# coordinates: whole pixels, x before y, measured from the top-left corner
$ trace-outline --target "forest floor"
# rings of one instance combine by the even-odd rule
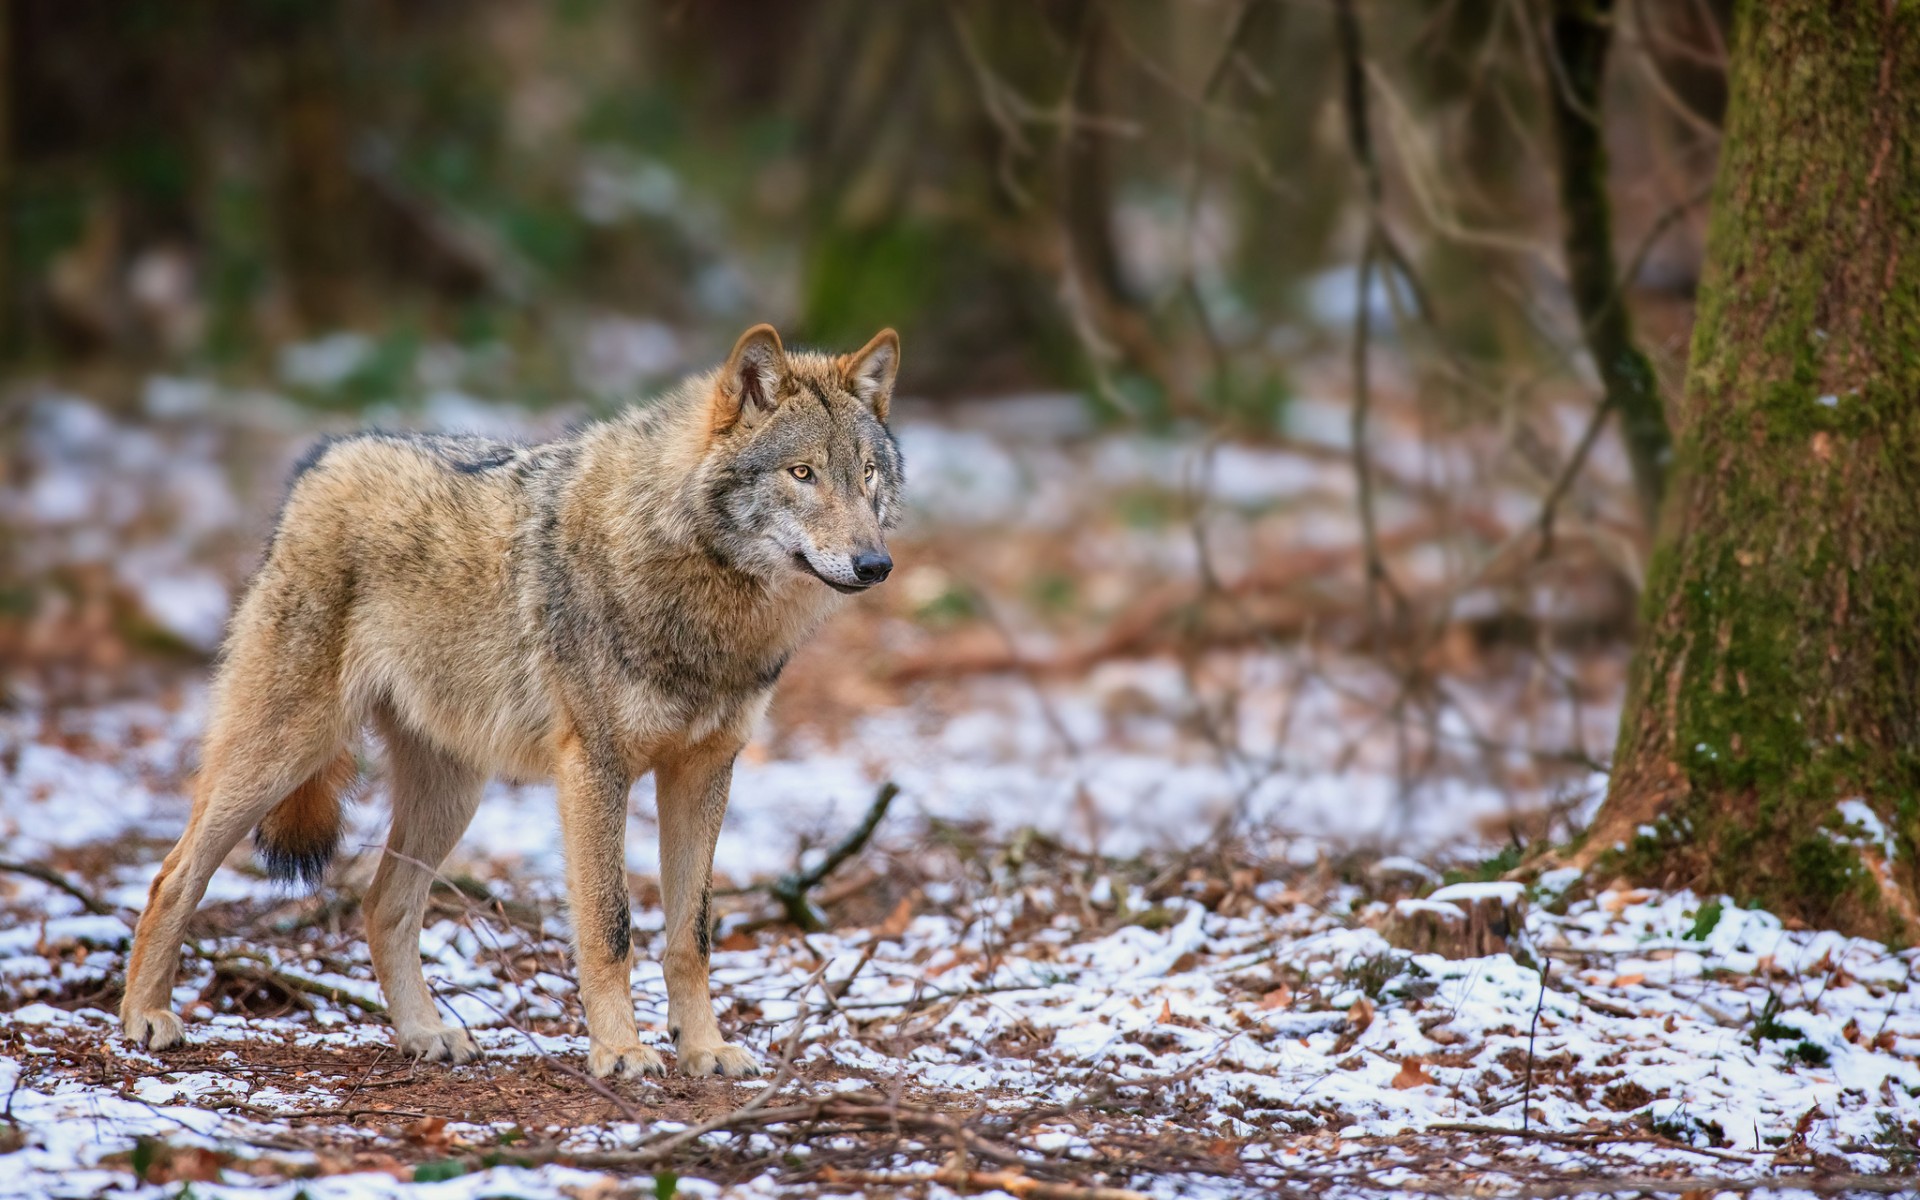
[[[1404,406],[1382,405],[1378,545],[1393,584],[1370,621],[1341,406],[1297,403],[1288,437],[1251,443],[1103,432],[1057,399],[902,415],[915,515],[896,545],[897,580],[852,605],[791,668],[765,734],[744,756],[720,850],[714,979],[723,1028],[768,1065],[761,1079],[598,1083],[585,1075],[550,788],[495,786],[436,890],[422,951],[439,1003],[488,1053],[464,1068],[408,1063],[390,1046],[356,907],[382,839],[379,772],[328,887],[310,898],[275,889],[240,849],[209,890],[176,992],[189,1044],[157,1056],[122,1043],[113,1016],[132,922],[161,856],[183,823],[209,652],[289,463],[323,420],[275,398],[159,380],[122,406],[42,393],[10,411],[18,436],[0,490],[17,568],[57,582],[58,601],[0,631],[10,701],[0,735],[0,1196],[573,1196],[768,1193],[1097,1196],[1894,1192],[1920,1188],[1920,953],[1792,926],[1723,898],[1615,889],[1559,871],[1501,888],[1518,846],[1567,838],[1596,804],[1619,701],[1635,561],[1608,513],[1623,470],[1603,452],[1594,492],[1569,495],[1550,560],[1519,552],[1552,476],[1515,467],[1511,450],[1434,435]],[[641,1036],[666,1051],[650,788],[635,791],[629,830]],[[826,930],[808,935],[784,922],[764,886],[845,836],[886,781],[901,791],[873,839],[812,891]],[[1496,896],[1515,924],[1491,945],[1406,948],[1465,881],[1468,900]],[[542,433],[563,421],[447,403],[422,422]],[[1880,836],[1851,816],[1836,836]]]

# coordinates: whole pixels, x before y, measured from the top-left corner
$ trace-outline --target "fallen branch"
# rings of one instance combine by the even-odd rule
[[[9,860],[0,860],[0,872],[16,874],[35,879],[78,900],[88,912],[97,915],[112,915],[116,910],[52,869],[35,864]]]
[[[288,972],[262,957],[238,953],[224,953],[206,957],[217,974],[224,973],[231,978],[258,983],[270,983],[293,993],[317,997],[338,1005],[350,1005],[370,1015],[383,1016],[388,1012],[381,1002],[364,998],[344,988]]]
[[[781,877],[765,887],[767,893],[781,905],[787,920],[805,932],[820,932],[826,928],[823,917],[807,898],[807,894],[844,862],[860,851],[868,842],[900,789],[893,781],[882,784],[861,823],[814,867],[804,871],[797,870]]]

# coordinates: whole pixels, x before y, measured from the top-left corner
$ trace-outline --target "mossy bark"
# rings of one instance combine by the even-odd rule
[[[1643,600],[1643,627],[1608,796],[1582,852],[1586,863],[1645,883],[1696,886],[1830,927],[1905,941],[1920,933],[1915,886],[1920,834],[1920,3],[1750,0],[1736,14],[1730,102],[1672,478]]]

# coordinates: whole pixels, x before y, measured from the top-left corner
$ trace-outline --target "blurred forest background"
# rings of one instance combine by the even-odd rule
[[[1378,751],[1400,798],[1462,771],[1536,814],[1493,835],[1520,844],[1592,802],[1608,757],[1668,442],[1664,412],[1683,375],[1723,106],[1729,15],[1722,0],[1550,4],[1516,0],[906,0],[707,0],[679,3],[343,0],[87,5],[11,0],[0,7],[0,204],[8,529],[0,538],[0,643],[17,697],[99,694],[98,669],[173,655],[204,662],[300,439],[363,423],[524,428],[609,411],[717,358],[745,324],[772,319],[791,341],[852,346],[887,324],[904,335],[904,419],[992,435],[908,447],[923,505],[921,570],[876,602],[905,624],[840,701],[844,711],[930,681],[997,671],[1073,681],[1109,660],[1172,655],[1187,680],[1181,729],[1244,761],[1245,671],[1208,666],[1221,650],[1304,655],[1329,675],[1351,738],[1317,759],[1340,771]],[[232,512],[149,463],[85,444],[102,422],[168,431],[161,455],[209,455],[248,499]],[[1037,429],[1078,445],[1073,503],[995,481]],[[198,546],[180,554],[128,550],[143,521]],[[194,430],[259,426],[281,441],[200,437]],[[1142,448],[1120,478],[1101,437]],[[1030,484],[1057,471],[1051,460],[1006,468]],[[132,493],[96,503],[75,490],[117,482]],[[788,713],[836,711],[816,687]],[[1287,741],[1285,721],[1269,720],[1262,755]],[[1105,696],[1110,725],[1142,701]]]
[[[1380,327],[1400,332],[1430,409],[1451,418],[1525,423],[1542,379],[1581,377],[1584,338],[1570,298],[1564,238],[1610,232],[1568,228],[1592,186],[1614,207],[1610,242],[1655,365],[1669,386],[1681,361],[1724,90],[1724,11],[1710,0],[1626,1],[1599,27],[1614,59],[1589,109],[1544,6],[1496,0],[1358,4],[1316,0],[1051,0],[1041,3],[708,0],[698,3],[405,3],[357,0],[87,5],[11,0],[5,8],[5,347],[14,369],[263,370],[286,345],[352,329],[376,344],[325,403],[352,403],[403,391],[424,348],[442,342],[511,356],[496,385],[519,402],[586,386],[621,394],[705,359],[744,322],[770,317],[802,340],[838,343],[896,323],[911,347],[907,391],[935,396],[1074,387],[1129,418],[1217,420],[1271,433],[1328,316],[1353,308],[1364,272]],[[1587,177],[1567,180],[1555,106],[1602,125]],[[619,355],[607,321],[666,325]]]

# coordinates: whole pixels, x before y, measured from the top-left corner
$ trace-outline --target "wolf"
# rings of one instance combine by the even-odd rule
[[[844,598],[880,584],[893,568],[884,535],[898,516],[904,464],[887,422],[901,346],[890,328],[850,355],[789,351],[769,324],[744,332],[721,368],[689,379],[663,398],[549,444],[523,446],[472,437],[366,433],[321,444],[297,469],[263,561],[233,615],[214,681],[189,822],[153,881],[130,954],[121,1019],[126,1038],[157,1052],[184,1040],[170,1001],[186,926],[216,868],[250,829],[273,877],[317,883],[343,834],[343,797],[359,777],[348,740],[370,727],[385,749],[392,828],[363,905],[371,956],[401,1051],[418,1059],[468,1062],[478,1054],[469,1034],[440,1020],[422,973],[418,943],[432,876],[467,827],[487,777],[556,782],[577,973],[589,1036],[588,1067],[596,1077],[661,1074],[662,1057],[639,1042],[631,993],[631,914],[623,847],[630,787],[649,770],[656,776],[670,1035],[680,1070],[693,1075],[756,1073],[753,1054],[723,1040],[709,993],[710,876],[734,763],[791,656]]]

